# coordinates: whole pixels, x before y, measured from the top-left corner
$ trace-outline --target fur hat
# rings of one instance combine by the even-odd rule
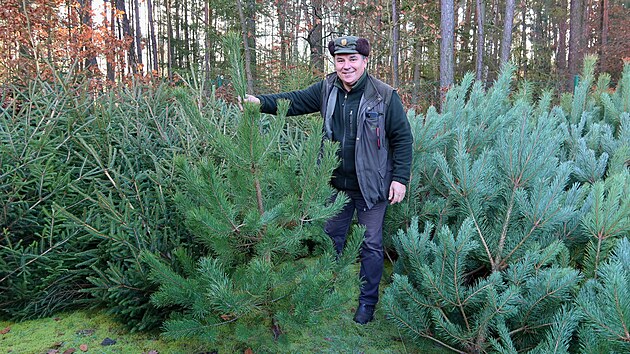
[[[333,56],[337,54],[355,54],[357,53],[367,57],[370,52],[370,44],[367,39],[354,36],[343,36],[332,40],[328,44],[328,48],[331,55]]]

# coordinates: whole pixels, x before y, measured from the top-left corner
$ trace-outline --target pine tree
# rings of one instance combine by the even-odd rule
[[[619,241],[612,255],[597,271],[598,279],[591,279],[583,286],[576,301],[583,314],[585,320],[580,332],[580,353],[624,353],[630,351],[630,335],[627,330],[630,323],[630,243],[626,237]]]
[[[420,233],[414,221],[406,232],[400,231],[393,240],[399,257],[393,282],[385,292],[384,303],[393,322],[413,336],[428,338],[457,352],[573,352],[576,346],[572,338],[581,325],[583,313],[573,304],[583,278],[595,276],[619,238],[629,232],[627,149],[625,113],[619,113],[618,125],[609,125],[599,103],[605,101],[606,90],[592,91],[594,60],[587,61],[581,83],[567,108],[551,107],[551,93],[543,93],[536,103],[526,82],[514,93],[510,87],[510,69],[505,70],[488,93],[468,75],[449,92],[441,115],[430,108],[426,115],[411,120],[416,140],[411,188],[415,199],[408,204],[426,224],[424,232]],[[623,93],[614,93],[615,97],[625,97]]]
[[[354,262],[362,239],[361,228],[354,230],[343,255],[337,257],[330,240],[323,232],[323,223],[337,212],[347,199],[342,195],[331,203],[332,188],[329,183],[330,175],[338,163],[335,145],[327,140],[322,143],[318,122],[311,124],[305,140],[295,141],[284,125],[288,102],[281,102],[278,116],[272,119],[260,114],[258,105],[244,103],[244,112],[234,118],[235,129],[225,131],[214,130],[208,138],[213,154],[199,161],[178,159],[179,190],[176,200],[178,210],[184,215],[186,224],[204,255],[197,261],[184,256],[179,267],[168,266],[159,255],[146,252],[144,258],[152,268],[151,275],[160,287],[151,299],[158,306],[174,306],[178,309],[165,324],[165,334],[172,338],[198,337],[208,339],[232,336],[238,341],[261,348],[273,348],[273,340],[290,331],[299,331],[304,324],[313,324],[340,314],[342,304],[352,299],[351,289],[358,283]]]

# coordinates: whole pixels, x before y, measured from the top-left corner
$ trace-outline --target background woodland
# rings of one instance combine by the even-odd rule
[[[46,63],[63,73],[80,72],[91,78],[95,86],[123,84],[131,78],[178,80],[178,74],[194,72],[201,73],[208,84],[223,85],[227,67],[226,52],[221,39],[229,32],[241,33],[244,43],[245,70],[249,92],[258,93],[287,88],[297,81],[302,84],[331,70],[326,48],[327,42],[340,34],[355,34],[369,38],[373,48],[368,70],[400,90],[406,105],[425,108],[438,102],[447,88],[469,71],[488,86],[495,79],[502,65],[509,60],[515,64],[517,77],[532,82],[539,88],[572,89],[586,53],[599,55],[596,72],[609,72],[614,83],[620,78],[624,58],[630,57],[629,34],[630,3],[620,0],[517,0],[373,1],[349,0],[333,1],[311,0],[286,1],[224,0],[113,0],[109,1],[83,0],[6,0],[0,10],[0,80],[4,82],[51,75]]]

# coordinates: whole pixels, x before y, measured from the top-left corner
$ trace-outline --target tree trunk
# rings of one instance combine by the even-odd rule
[[[607,67],[606,62],[608,40],[609,24],[609,0],[603,0],[600,2],[601,10],[601,33],[600,38],[599,59],[599,63],[600,71],[606,71]]]
[[[523,0],[521,5],[522,9],[521,16],[522,16],[521,25],[521,57],[519,66],[521,71],[523,74],[523,79],[527,79],[527,64],[528,66],[527,53],[528,53],[526,44],[528,40],[527,37],[527,22],[526,15],[528,11],[528,6],[526,6],[525,0]]]
[[[247,86],[247,93],[253,93],[253,77],[251,67],[251,56],[249,44],[248,40],[247,27],[247,21],[244,12],[241,0],[237,0],[237,6],[242,30],[242,34],[244,45],[244,54],[245,64],[244,62],[246,76]]]
[[[558,40],[556,58],[556,64],[558,72],[557,88],[560,90],[564,90],[567,76],[567,21],[566,14],[567,0],[560,0],[557,9],[559,9],[559,14],[557,18],[558,30]]]
[[[116,59],[114,53],[106,53],[107,78],[109,82],[115,82],[115,63]],[[111,22],[109,23],[110,27],[110,34],[112,39],[116,39],[115,28],[115,9],[114,0],[110,0],[110,8]]]
[[[400,35],[399,32],[399,15],[397,5],[397,0],[392,0],[391,5],[392,3],[392,54],[391,52],[392,60],[392,83],[393,87],[399,87],[399,51],[398,47]]]
[[[441,34],[440,57],[440,97],[443,105],[446,92],[454,82],[453,73],[453,59],[454,15],[454,0],[441,0]]]
[[[324,59],[322,51],[323,46],[322,45],[323,30],[322,19],[322,0],[312,0],[312,4],[310,8],[310,28],[308,32],[307,38],[310,48],[310,63],[316,75],[321,75],[324,71]]]
[[[156,75],[159,74],[158,57],[157,44],[155,32],[155,27],[153,17],[153,7],[152,0],[147,0],[148,23],[150,40],[149,41],[151,49],[152,63],[152,68]]]
[[[247,8],[247,14],[246,18],[247,30],[246,30],[248,45],[247,47],[249,52],[250,68],[250,72],[251,78],[248,78],[248,88],[251,88],[252,92],[253,92],[258,60],[256,50],[256,14],[257,16],[256,7],[256,0],[246,0]]]
[[[515,0],[506,0],[505,19],[503,30],[503,33],[501,45],[500,64],[501,69],[510,59],[510,54],[512,42],[512,33],[514,17],[515,7]]]
[[[289,40],[286,31],[286,10],[288,5],[286,1],[282,0],[278,0],[276,6],[276,14],[278,18],[278,26],[280,41],[280,67],[283,71],[286,69],[288,62],[288,42]]]
[[[138,0],[133,1],[134,6],[135,26],[135,39],[137,55],[137,62],[139,65],[141,71],[143,66],[142,43],[142,38],[140,22],[140,15],[139,4]]]
[[[134,45],[133,44],[133,37],[131,33],[130,23],[129,18],[127,14],[125,2],[124,0],[116,0],[116,8],[118,12],[122,14],[121,22],[123,37],[126,40],[130,40],[129,48],[127,50],[128,66],[134,75],[137,71],[137,64]]]
[[[476,80],[482,80],[483,61],[484,45],[485,41],[484,34],[484,20],[485,12],[484,5],[482,0],[476,0],[476,8],[477,30],[477,37],[476,60]]]
[[[87,56],[84,63],[85,68],[88,72],[90,76],[89,72],[93,69],[97,69],[97,62],[95,54],[93,50],[92,37],[92,28],[93,24],[92,19],[92,0],[79,0],[81,22],[89,32],[90,42],[90,48],[84,47],[83,48],[84,51],[88,51]]]
[[[167,63],[168,77],[169,81],[173,82],[173,59],[174,55],[173,50],[173,29],[172,18],[170,8],[171,10],[171,0],[166,0],[167,32]]]
[[[572,87],[573,83],[573,76],[577,74],[579,65],[580,65],[582,57],[581,43],[582,33],[582,0],[571,0],[570,7],[570,28],[568,66],[568,87]]]
[[[213,10],[210,4],[210,0],[206,0],[204,6],[204,17],[205,37],[204,44],[205,48],[204,59],[204,65],[205,79],[206,83],[209,83],[211,79],[211,69],[210,60],[212,43],[210,34],[211,30],[211,19],[213,16]]]

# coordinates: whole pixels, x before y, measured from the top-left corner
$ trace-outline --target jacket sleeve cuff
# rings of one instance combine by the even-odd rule
[[[392,181],[394,181],[398,182],[404,185],[407,185],[408,183],[408,179],[407,179],[400,177],[394,177],[393,176]]]

